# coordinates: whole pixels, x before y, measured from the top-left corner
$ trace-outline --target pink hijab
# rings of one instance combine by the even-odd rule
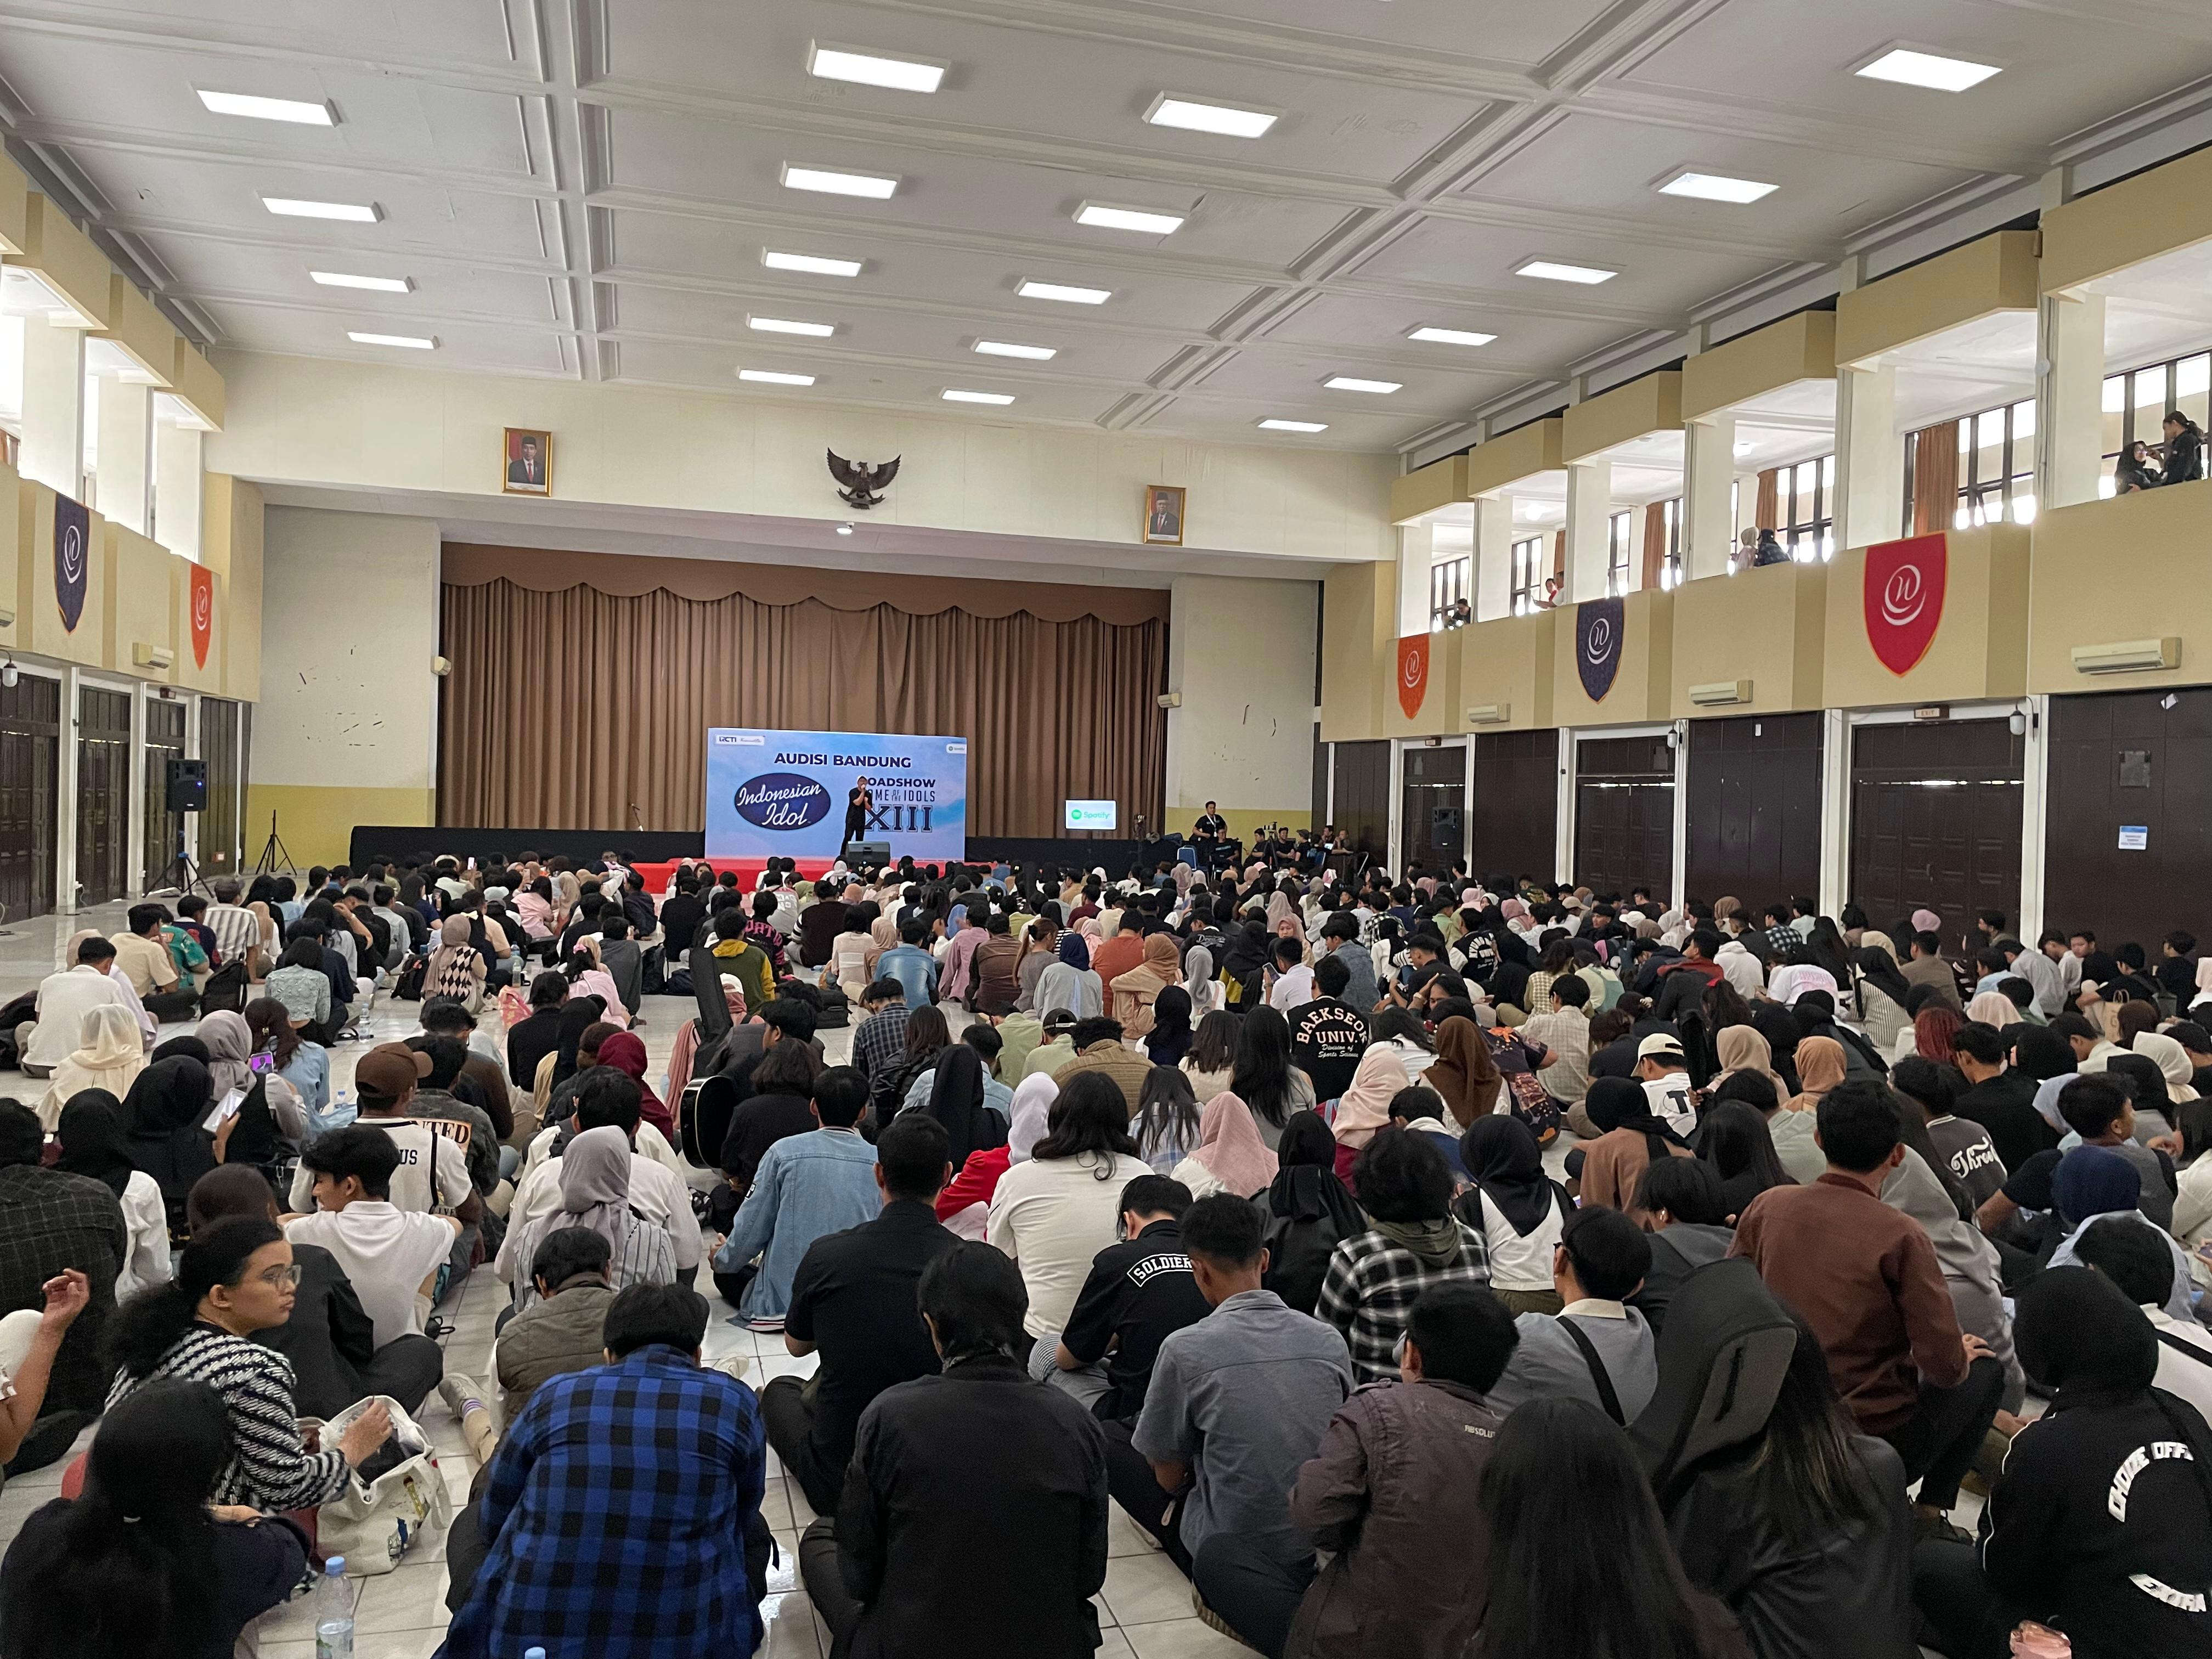
[[[1200,1142],[1191,1155],[1237,1197],[1249,1198],[1270,1188],[1279,1168],[1278,1158],[1261,1138],[1251,1110],[1237,1094],[1224,1091],[1210,1099],[1200,1114]]]

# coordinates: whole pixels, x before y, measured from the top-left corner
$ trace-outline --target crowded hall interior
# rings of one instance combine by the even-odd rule
[[[2212,1659],[2212,8],[2200,0],[0,0],[0,1659]]]

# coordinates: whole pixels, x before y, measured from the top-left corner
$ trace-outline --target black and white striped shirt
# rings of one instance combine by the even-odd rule
[[[194,1323],[165,1353],[146,1377],[118,1374],[106,1403],[110,1410],[144,1382],[162,1378],[210,1384],[222,1395],[234,1444],[232,1455],[219,1475],[212,1502],[249,1505],[270,1512],[316,1507],[342,1492],[349,1478],[348,1465],[336,1448],[308,1453],[297,1424],[293,1366],[285,1356],[208,1324]]]

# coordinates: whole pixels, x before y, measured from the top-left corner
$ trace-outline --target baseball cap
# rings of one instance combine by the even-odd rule
[[[1678,1038],[1665,1033],[1655,1033],[1642,1039],[1637,1049],[1637,1058],[1663,1057],[1680,1060],[1685,1057]]]
[[[398,1098],[428,1074],[433,1066],[429,1055],[397,1043],[378,1045],[359,1058],[354,1077],[358,1091],[387,1100]]]

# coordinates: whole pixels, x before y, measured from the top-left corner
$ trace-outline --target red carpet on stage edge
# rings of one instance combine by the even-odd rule
[[[755,879],[766,866],[767,860],[761,859],[712,859],[705,860],[719,874],[725,871],[737,872],[741,887],[750,891]],[[684,860],[641,862],[630,866],[645,878],[648,892],[659,893],[669,886],[678,865]],[[805,879],[817,879],[832,866],[834,860],[795,860],[799,875]],[[690,860],[695,867],[700,860]]]

